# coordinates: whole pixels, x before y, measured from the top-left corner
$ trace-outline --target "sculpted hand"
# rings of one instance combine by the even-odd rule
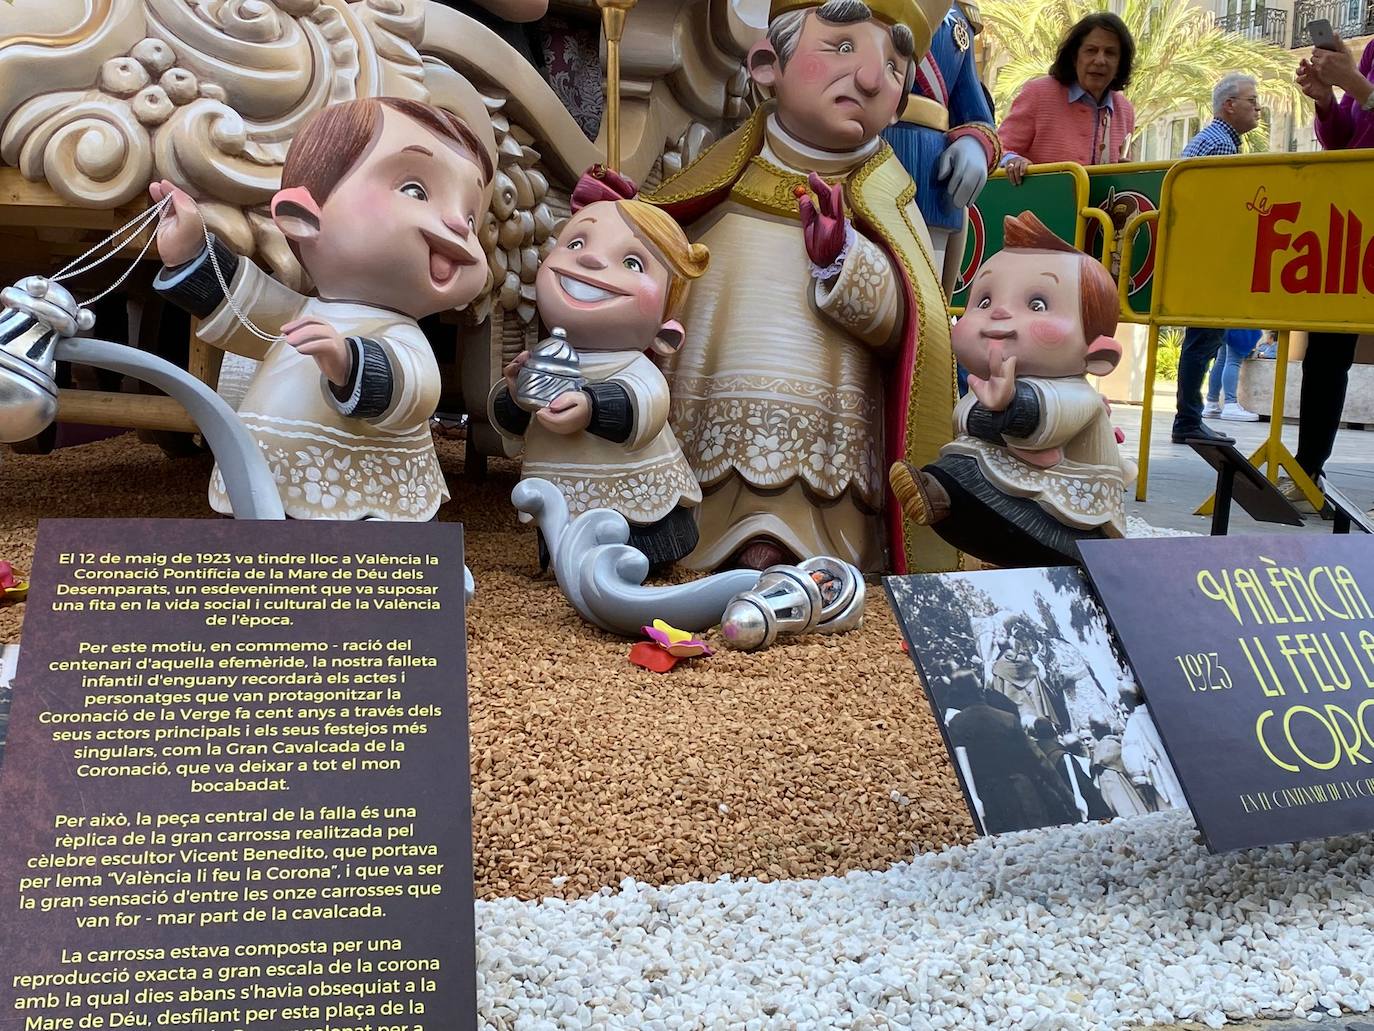
[[[286,324],[281,328],[287,343],[299,353],[312,357],[328,380],[338,386],[344,386],[348,382],[352,367],[350,349],[345,339],[332,327],[317,317],[305,317]]]
[[[196,202],[185,192],[164,179],[149,185],[149,194],[154,202],[159,202],[166,196],[172,196],[171,204],[163,211],[156,233],[156,244],[159,255],[165,266],[173,267],[194,259],[204,247],[204,231]]]
[[[1002,167],[1006,172],[1008,178],[1014,187],[1021,185],[1030,166],[1030,160],[1020,156],[1013,156],[1003,162]]]
[[[1004,411],[1011,403],[1015,394],[1015,380],[1016,356],[1004,356],[1004,349],[1002,343],[994,341],[989,346],[988,356],[989,376],[986,380],[971,373],[968,377],[969,388],[984,407],[991,411]]]
[[[530,356],[529,350],[523,350],[514,359],[503,368],[503,376],[510,395],[514,398],[517,388],[517,382],[520,369],[525,365]]]
[[[1332,87],[1319,78],[1313,65],[1308,59],[1303,59],[1299,64],[1296,79],[1301,90],[1304,94],[1315,102],[1318,109],[1325,110],[1334,102],[1334,95]]]
[[[590,397],[583,390],[564,392],[547,407],[538,411],[536,416],[548,429],[560,434],[569,435],[586,429],[590,423],[591,415]]]
[[[799,195],[799,207],[806,249],[812,264],[822,268],[828,266],[838,258],[844,246],[848,221],[845,215],[842,183],[829,187],[818,174],[811,172],[808,177],[808,182],[816,197],[814,205],[809,196]]]
[[[981,191],[988,177],[987,156],[977,140],[967,135],[956,140],[944,150],[937,165],[937,178],[945,184],[945,189],[953,206],[961,208],[966,207],[973,202]]]

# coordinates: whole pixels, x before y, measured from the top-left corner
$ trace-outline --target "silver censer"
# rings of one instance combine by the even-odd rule
[[[0,292],[0,401],[0,441],[14,443],[34,437],[50,425],[57,416],[56,351],[58,341],[90,330],[94,324],[94,314],[80,307],[67,288],[44,277],[31,276]]]
[[[862,624],[865,590],[862,576],[854,566],[832,557],[816,557],[793,566],[781,565],[765,569],[754,588],[732,597],[721,619],[721,630],[727,646],[738,650],[753,651],[770,647],[780,634],[840,633],[855,629]]]
[[[522,409],[532,412],[545,408],[563,393],[582,389],[586,381],[580,374],[580,360],[577,353],[568,342],[565,329],[554,327],[548,336],[535,347],[518,373],[514,401]]]

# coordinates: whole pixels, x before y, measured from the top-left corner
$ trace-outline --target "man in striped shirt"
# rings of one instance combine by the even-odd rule
[[[1213,91],[1214,119],[1187,144],[1182,153],[1183,158],[1231,155],[1238,154],[1241,136],[1258,126],[1260,111],[1256,79],[1241,73],[1230,73],[1219,81]],[[1209,438],[1233,442],[1232,438],[1211,430],[1202,423],[1202,383],[1208,364],[1216,355],[1224,339],[1224,330],[1189,328],[1185,333],[1178,366],[1177,405],[1172,431],[1173,443],[1183,443],[1189,438]]]

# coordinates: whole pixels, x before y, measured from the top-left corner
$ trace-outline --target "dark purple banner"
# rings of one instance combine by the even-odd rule
[[[0,789],[0,1028],[49,1029],[192,1027],[212,1031],[403,1031],[475,1028],[474,929],[461,528],[449,523],[52,520],[41,523]]]

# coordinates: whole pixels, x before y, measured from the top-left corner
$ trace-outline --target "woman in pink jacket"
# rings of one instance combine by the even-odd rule
[[[1024,84],[998,131],[1005,153],[1002,164],[1014,186],[1021,183],[1029,165],[1069,161],[1087,165],[1121,162],[1127,139],[1134,130],[1134,110],[1121,91],[1130,83],[1135,47],[1132,35],[1120,17],[1105,11],[1085,16],[1068,33],[1048,74]]]

